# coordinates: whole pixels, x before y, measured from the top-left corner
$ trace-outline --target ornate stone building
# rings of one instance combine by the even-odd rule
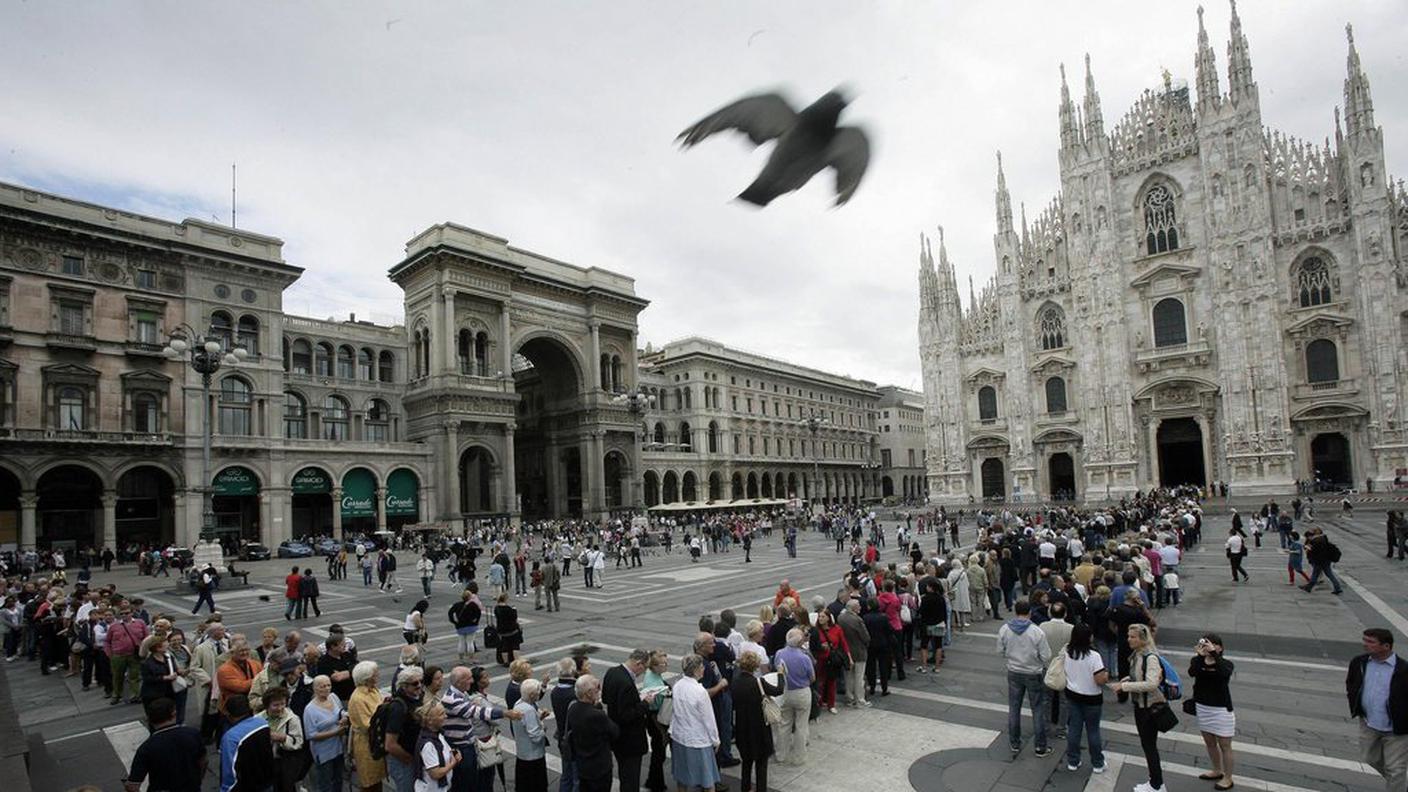
[[[1297,480],[1386,485],[1408,462],[1408,428],[1404,402],[1408,324],[1408,192],[1389,180],[1367,79],[1350,31],[1343,114],[1334,113],[1333,137],[1319,144],[1293,138],[1264,125],[1248,43],[1233,5],[1224,92],[1199,11],[1194,90],[1168,76],[1107,131],[1087,55],[1083,103],[1073,102],[1062,70],[1059,123],[1061,190],[1029,224],[1024,207],[1016,224],[999,154],[996,197],[995,276],[964,308],[940,232],[937,260],[927,239],[921,239],[919,327],[926,402],[929,492],[935,502],[962,503],[984,498],[1114,498],[1157,485],[1227,481],[1233,494],[1287,493]]]
[[[923,394],[891,385],[878,388],[876,427],[879,450],[880,496],[913,499],[926,497],[927,484],[926,435]]]

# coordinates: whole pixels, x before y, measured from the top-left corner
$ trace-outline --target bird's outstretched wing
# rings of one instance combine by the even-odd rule
[[[676,139],[682,146],[689,147],[717,132],[729,129],[734,129],[745,133],[756,146],[780,136],[795,124],[797,113],[785,99],[772,92],[743,98],[719,109],[683,131]]]
[[[867,137],[863,131],[855,127],[840,127],[833,138],[827,152],[826,164],[834,169],[836,174],[836,206],[847,202],[856,190],[867,169],[870,156],[870,145]]]

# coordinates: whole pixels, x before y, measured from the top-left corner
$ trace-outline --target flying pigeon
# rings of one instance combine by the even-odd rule
[[[844,204],[852,197],[868,166],[870,147],[867,135],[857,127],[837,126],[837,119],[849,102],[837,89],[827,93],[799,113],[782,97],[773,92],[746,97],[719,109],[682,132],[676,139],[684,147],[690,147],[719,131],[734,129],[745,133],[755,146],[775,140],[776,144],[761,173],[738,198],[764,207],[781,195],[799,189],[821,170],[831,166],[836,172],[836,206]]]

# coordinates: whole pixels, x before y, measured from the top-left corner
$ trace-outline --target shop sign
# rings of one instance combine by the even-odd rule
[[[319,468],[313,467],[307,467],[299,471],[293,478],[291,482],[291,493],[296,494],[328,494],[331,490],[331,483],[327,474]]]
[[[368,471],[359,468],[348,472],[343,478],[343,494],[340,506],[343,518],[375,516],[376,510],[374,479]]]
[[[402,469],[394,471],[389,477],[385,500],[385,513],[387,517],[398,516],[416,516],[418,512],[418,482],[416,476],[410,471]]]
[[[247,468],[236,466],[221,471],[215,478],[213,484],[213,494],[223,496],[243,496],[256,494],[259,488],[258,481],[255,475]]]

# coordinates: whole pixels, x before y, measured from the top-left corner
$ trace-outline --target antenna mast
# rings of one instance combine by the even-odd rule
[[[236,228],[236,165],[232,162],[231,171],[231,227]]]

